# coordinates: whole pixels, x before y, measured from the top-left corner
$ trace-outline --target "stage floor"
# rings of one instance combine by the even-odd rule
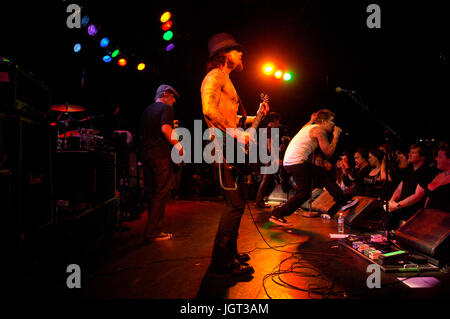
[[[130,230],[116,232],[107,246],[97,247],[81,257],[65,251],[64,258],[50,257],[46,259],[36,257],[36,267],[20,282],[30,294],[35,293],[44,296],[72,297],[86,299],[193,299],[197,298],[230,299],[306,299],[419,298],[446,298],[450,296],[449,274],[444,271],[417,273],[381,273],[380,288],[367,288],[367,279],[372,274],[366,271],[370,263],[339,244],[337,239],[330,238],[330,233],[337,233],[337,221],[318,218],[305,218],[299,211],[288,218],[295,225],[290,228],[283,228],[268,221],[271,209],[257,209],[251,201],[242,218],[238,242],[239,251],[248,253],[251,258],[249,262],[255,270],[254,274],[246,277],[220,278],[209,276],[208,270],[213,244],[221,213],[226,204],[222,201],[172,200],[167,207],[163,230],[174,234],[174,239],[145,244],[141,236],[147,217],[146,211],[139,218],[124,223]],[[81,289],[67,289],[66,280],[68,275],[64,263],[75,263],[81,267]],[[410,276],[436,278],[439,282],[432,288],[411,288],[397,278]],[[355,230],[346,229],[346,233],[358,234]]]

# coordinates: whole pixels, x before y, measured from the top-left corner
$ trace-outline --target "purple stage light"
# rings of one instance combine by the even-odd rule
[[[170,44],[166,47],[166,51],[168,52],[172,50],[173,49],[175,45],[172,43]]]
[[[96,35],[98,31],[96,26],[93,24],[91,24],[88,28],[88,33],[90,36],[94,36]]]

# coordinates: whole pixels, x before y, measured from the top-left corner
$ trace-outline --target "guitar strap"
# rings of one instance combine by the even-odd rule
[[[239,103],[238,110],[239,112],[242,116],[239,121],[239,123],[238,127],[245,129],[245,122],[247,117],[247,113],[245,108],[242,102],[242,101],[238,95]]]

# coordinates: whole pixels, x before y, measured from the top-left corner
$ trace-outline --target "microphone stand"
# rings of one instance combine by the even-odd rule
[[[389,156],[390,152],[390,135],[394,136],[401,142],[404,140],[392,129],[383,121],[375,115],[373,113],[362,101],[362,99],[359,95],[359,99],[355,98],[354,94],[348,92],[344,92],[349,96],[367,113],[384,128],[384,133],[386,149],[385,160],[385,170],[386,178],[385,182],[387,186],[386,190],[383,192],[384,198],[383,203],[384,211],[385,215],[383,219],[384,227],[385,227],[387,242],[390,247],[392,240],[391,235],[389,229],[391,222],[389,210],[389,199],[388,197],[390,192],[389,179],[389,166],[390,160]]]

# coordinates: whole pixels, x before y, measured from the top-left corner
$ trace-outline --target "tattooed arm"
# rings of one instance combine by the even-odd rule
[[[235,118],[231,119],[227,117],[226,111],[219,108],[221,98],[223,93],[222,91],[224,86],[226,82],[226,78],[223,72],[217,69],[214,69],[207,74],[203,81],[201,89],[201,94],[203,110],[204,115],[212,125],[226,132],[226,128],[235,127]]]

